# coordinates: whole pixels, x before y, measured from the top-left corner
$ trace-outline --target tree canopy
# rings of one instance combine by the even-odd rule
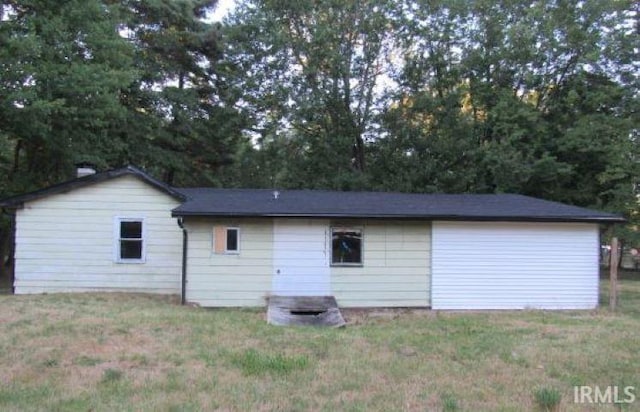
[[[515,192],[578,205],[622,212],[632,217],[637,209],[638,157],[638,84],[640,73],[637,55],[640,26],[637,5],[629,1],[538,1],[534,2],[430,0],[364,1],[345,2],[302,0],[292,6],[289,2],[244,0],[224,25],[224,59],[238,69],[234,84],[242,93],[243,110],[252,120],[252,143],[241,149],[229,175],[237,185],[348,189],[396,190],[420,192]]]
[[[230,160],[236,142],[241,136],[241,123],[216,73],[221,51],[218,28],[201,20],[215,6],[215,1],[189,0],[160,0],[128,1],[76,0],[54,1],[3,1],[0,46],[0,137],[4,150],[0,165],[7,173],[3,185],[8,193],[18,192],[71,177],[74,163],[91,162],[101,169],[131,163],[150,169],[172,183],[188,184],[211,181],[216,169]]]
[[[640,8],[630,0],[557,1],[363,0],[241,0],[222,24],[208,21],[215,0],[4,0],[0,2],[0,198],[71,178],[75,162],[90,162],[103,169],[131,163],[141,166],[171,184],[425,192],[512,192],[623,213],[633,221],[638,218],[638,176]]]

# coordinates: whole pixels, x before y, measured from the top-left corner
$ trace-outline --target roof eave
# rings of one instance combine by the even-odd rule
[[[334,218],[357,219],[386,219],[409,220],[450,221],[474,221],[503,222],[555,222],[559,223],[563,222],[586,223],[625,223],[626,219],[616,216],[571,217],[561,216],[538,217],[534,216],[475,216],[453,215],[406,215],[384,214],[366,214],[330,213],[315,214],[309,213],[247,213],[225,212],[189,212],[173,210],[172,217],[214,217],[237,218]]]
[[[75,189],[84,187],[126,175],[136,176],[152,186],[181,201],[185,201],[188,197],[171,187],[154,178],[136,167],[130,165],[118,169],[114,169],[74,179],[57,184],[25,194],[4,199],[0,201],[0,207],[11,209],[19,209],[23,207],[24,203],[42,198],[51,195],[65,193]]]

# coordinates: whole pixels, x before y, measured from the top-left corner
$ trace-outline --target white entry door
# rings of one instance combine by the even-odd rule
[[[273,254],[274,269],[272,291],[273,295],[294,296],[321,296],[330,295],[330,274],[327,233],[328,229],[326,222],[314,220],[307,220],[275,219],[274,224]]]

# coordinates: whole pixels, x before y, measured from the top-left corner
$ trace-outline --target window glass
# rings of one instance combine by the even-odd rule
[[[122,260],[143,260],[143,221],[127,220],[119,221],[119,244],[118,257]]]
[[[344,264],[362,264],[362,229],[344,228],[332,228],[332,263],[337,265]]]
[[[142,239],[142,222],[138,221],[122,221],[121,224],[120,237],[124,239]]]
[[[120,255],[121,259],[142,259],[142,240],[120,240]]]
[[[234,252],[239,250],[238,245],[239,230],[236,228],[227,228],[226,239],[226,250],[229,251]]]

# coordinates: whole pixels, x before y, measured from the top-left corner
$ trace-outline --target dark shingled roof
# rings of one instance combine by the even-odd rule
[[[103,172],[72,180],[29,193],[1,200],[0,207],[19,208],[25,203],[54,194],[66,192],[125,175],[131,175],[184,202],[172,211],[172,216],[279,217],[369,218],[417,219],[434,220],[526,221],[593,222],[624,222],[622,216],[519,195],[501,194],[494,195],[486,194],[415,194],[380,192],[351,192],[308,190],[281,190],[276,200],[272,189],[251,189],[173,188],[152,177],[140,169],[132,166],[122,168]]]
[[[350,192],[307,190],[278,190],[278,199],[274,199],[274,190],[266,189],[229,189],[191,188],[178,190],[188,198],[182,205],[173,210],[172,215],[177,217],[194,216],[257,217],[383,218],[408,219],[502,221],[616,222],[624,222],[621,216],[520,195],[506,194],[415,194],[380,192]]]
[[[106,171],[74,179],[21,195],[7,198],[0,200],[0,207],[15,208],[21,207],[24,203],[55,194],[68,192],[77,188],[84,187],[115,178],[126,175],[131,175],[172,196],[180,200],[185,200],[185,196],[177,190],[154,178],[137,167],[130,166],[120,168]]]

